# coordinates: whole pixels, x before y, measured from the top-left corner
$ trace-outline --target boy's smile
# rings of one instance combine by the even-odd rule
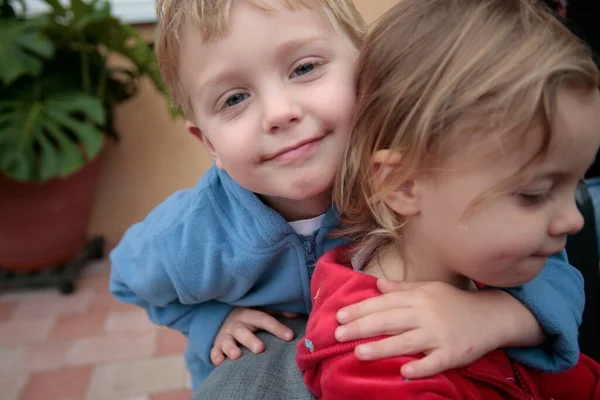
[[[264,11],[243,0],[232,5],[229,31],[226,37],[202,43],[193,29],[183,30],[180,60],[181,83],[191,95],[189,100],[194,111],[194,121],[188,121],[188,130],[202,139],[218,167],[225,170],[241,186],[260,195],[263,200],[288,219],[311,217],[324,212],[331,203],[330,189],[348,137],[355,101],[354,66],[357,54],[348,40],[339,33],[327,17],[318,11],[304,8],[290,9],[278,1],[271,2],[276,11]],[[296,216],[294,210],[303,210]]]
[[[303,140],[296,144],[284,148],[273,153],[268,154],[262,158],[264,162],[276,162],[284,165],[289,164],[306,159],[316,152],[319,145],[330,132],[325,133],[316,137]]]

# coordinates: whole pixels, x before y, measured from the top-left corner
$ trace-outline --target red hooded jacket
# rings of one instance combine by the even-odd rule
[[[341,308],[381,294],[376,287],[376,278],[354,271],[350,266],[340,265],[337,261],[348,248],[338,248],[326,254],[319,260],[312,279],[311,288],[313,307],[307,326],[305,337],[298,343],[297,361],[307,386],[318,398],[325,400],[393,400],[405,399],[508,400],[600,400],[600,366],[588,357],[581,355],[578,365],[569,371],[559,374],[550,374],[529,368],[509,359],[504,351],[498,350],[490,353],[467,367],[451,370],[426,379],[405,380],[399,372],[402,365],[422,356],[405,356],[373,361],[359,361],[354,354],[354,349],[357,344],[380,339],[384,337],[342,343],[338,343],[333,334],[337,326],[336,313]]]

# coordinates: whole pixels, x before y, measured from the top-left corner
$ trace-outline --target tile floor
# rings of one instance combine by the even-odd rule
[[[152,325],[142,309],[117,302],[108,292],[109,263],[102,260],[86,267],[74,294],[67,296],[60,295],[56,290],[49,290],[0,294],[0,400],[188,400],[191,395],[189,378],[183,360],[186,339],[178,332]]]

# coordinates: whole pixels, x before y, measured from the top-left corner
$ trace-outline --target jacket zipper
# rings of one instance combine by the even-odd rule
[[[517,379],[517,374],[515,374],[515,379],[517,382],[518,388],[516,388],[512,385],[494,375],[488,374],[482,372],[468,371],[467,375],[480,379],[482,381],[492,384],[496,387],[501,388],[516,399],[533,400],[533,398],[530,394],[529,390],[525,387],[522,376],[519,373]],[[515,370],[513,366],[513,373]]]
[[[309,276],[309,280],[311,279],[315,268],[316,262],[316,257],[315,253],[316,241],[315,243],[316,233],[311,236],[303,239],[303,245],[305,252],[306,263]]]
[[[526,395],[528,400],[529,399],[533,399],[533,398],[530,391],[527,386],[525,382],[525,380],[518,370],[513,362],[511,360],[510,364],[517,384]]]

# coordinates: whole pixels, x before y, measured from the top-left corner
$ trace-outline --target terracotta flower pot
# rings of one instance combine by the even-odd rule
[[[74,258],[85,246],[100,166],[99,157],[97,157],[72,176],[64,179],[54,179],[41,183],[24,183],[12,181],[0,176],[0,267],[5,270],[23,272],[52,268]]]

